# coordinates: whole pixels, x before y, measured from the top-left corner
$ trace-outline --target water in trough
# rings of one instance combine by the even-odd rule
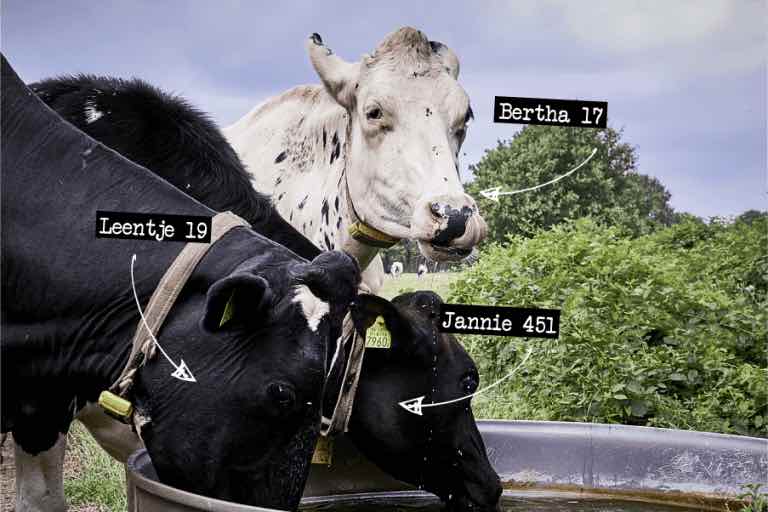
[[[622,500],[609,497],[586,497],[576,493],[554,492],[535,492],[531,493],[505,493],[502,499],[501,512],[677,512],[684,512],[702,509],[676,505],[669,505]],[[340,497],[321,503],[303,505],[300,510],[305,512],[436,512],[444,510],[442,504],[433,499],[410,495],[387,494],[381,493],[381,495],[360,497],[358,496]]]

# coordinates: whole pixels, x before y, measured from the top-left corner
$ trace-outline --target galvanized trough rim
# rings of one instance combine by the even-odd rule
[[[607,494],[623,499],[694,504],[703,508],[734,499],[741,491],[741,483],[768,483],[768,439],[702,432],[635,426],[567,422],[482,420],[477,424],[485,441],[490,461],[509,489],[530,489]],[[305,492],[305,502],[316,503],[326,497],[401,491],[414,489],[384,473],[364,458],[344,436],[335,441],[333,463],[330,467],[313,466]],[[178,510],[204,510],[214,512],[253,512],[274,510],[247,506],[207,498],[169,487],[139,473],[138,469],[150,461],[144,450],[131,455],[127,465],[129,505],[135,492],[152,494],[189,507]]]

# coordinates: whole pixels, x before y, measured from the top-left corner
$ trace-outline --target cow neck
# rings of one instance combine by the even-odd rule
[[[160,277],[159,267],[173,260],[178,250],[177,244],[142,241],[98,239],[94,237],[95,211],[139,212],[156,211],[190,215],[213,215],[212,211],[158,177],[87,136],[65,121],[30,91],[2,56],[2,72],[3,218],[4,265],[4,291],[14,299],[3,304],[3,335],[9,340],[20,341],[2,354],[19,361],[18,370],[26,377],[45,377],[58,391],[69,390],[81,406],[93,393],[111,382],[128,356],[131,329],[136,313],[130,293],[126,293],[130,254],[135,251],[152,264],[146,266],[139,287],[139,295],[145,298],[145,290]],[[34,248],[34,260],[27,259],[25,250]]]
[[[347,228],[346,239],[342,249],[357,259],[361,269],[365,270],[373,259],[378,254],[379,249],[391,247],[399,242],[399,238],[393,237],[364,221],[358,214],[354,206],[354,201],[349,187],[348,176],[348,162],[352,133],[351,113],[347,116],[344,158],[345,163],[342,169],[343,193],[345,200],[349,224]]]
[[[331,437],[348,431],[362,367],[365,345],[365,333],[359,333],[355,327],[351,316],[348,312],[344,319],[341,336],[338,342],[343,344],[344,350],[349,354],[344,363],[343,372],[332,378],[330,372],[326,381],[333,382],[333,390],[326,386],[324,395],[332,391],[333,395],[323,397],[323,407],[320,432],[323,436]],[[330,416],[326,416],[324,408],[329,402],[335,396],[334,406]]]

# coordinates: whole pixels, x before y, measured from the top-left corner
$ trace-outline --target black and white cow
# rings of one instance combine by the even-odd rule
[[[73,127],[50,109],[22,83],[3,57],[2,78],[2,303],[2,433],[12,432],[16,444],[18,485],[17,512],[65,510],[59,472],[53,470],[63,450],[62,439],[76,413],[112,384],[127,361],[139,317],[132,294],[129,267],[132,253],[138,256],[136,292],[144,304],[183,244],[94,238],[96,210],[150,212],[211,216],[212,210]],[[162,481],[196,493],[255,505],[288,509],[297,508],[318,433],[320,399],[325,378],[329,331],[339,323],[360,283],[360,271],[354,259],[341,252],[322,253],[310,263],[253,231],[239,226],[211,247],[187,282],[158,335],[165,350],[184,359],[198,380],[193,384],[170,378],[171,366],[161,358],[152,359],[138,370],[131,399],[143,418],[140,433]],[[230,303],[232,318],[222,326],[220,322],[225,306]]]
[[[376,315],[384,317],[393,334],[393,350],[366,354],[364,370],[360,378],[359,397],[353,410],[350,435],[364,453],[395,477],[434,492],[457,506],[473,507],[477,510],[493,510],[500,491],[498,478],[489,464],[468,403],[458,408],[433,409],[423,417],[415,417],[398,406],[397,402],[418,395],[433,396],[433,387],[445,396],[458,397],[478,381],[474,364],[453,336],[438,334],[433,314],[440,298],[426,291],[396,298],[392,304],[378,297],[361,294],[357,299],[357,318],[364,324]],[[210,122],[184,102],[138,80],[126,81],[102,77],[83,76],[48,80],[31,85],[37,94],[64,117],[90,135],[152,170],[208,206],[218,210],[227,208],[261,227],[250,205],[259,200],[261,212],[271,208],[268,200],[239,179],[227,179],[227,173],[239,177],[245,174],[241,164]],[[113,432],[105,427],[94,429],[97,418],[80,417],[107,449]],[[341,383],[338,374],[331,374],[324,402],[331,408]],[[292,238],[284,242],[311,256],[315,246]],[[167,135],[181,130],[180,118],[185,131],[195,133],[186,137],[183,144]],[[423,437],[426,427],[434,430],[431,442]],[[114,450],[123,460],[129,449]],[[413,471],[418,467],[430,479]],[[432,375],[432,368],[439,368],[432,378],[422,378]],[[133,446],[128,438],[123,445]],[[155,131],[155,121],[162,128]]]
[[[378,246],[360,242],[348,232],[359,220],[385,240],[416,239],[421,254],[430,261],[455,261],[465,258],[487,235],[487,226],[474,199],[464,193],[459,172],[459,153],[473,115],[468,95],[458,81],[460,64],[457,56],[447,45],[429,40],[423,32],[405,26],[387,35],[372,52],[355,61],[348,61],[335,54],[315,32],[306,41],[307,55],[322,84],[297,86],[259,104],[223,132],[243,160],[260,190],[273,193],[279,213],[318,245],[327,249],[346,248],[362,263],[364,284],[375,294],[383,282],[383,268]]]

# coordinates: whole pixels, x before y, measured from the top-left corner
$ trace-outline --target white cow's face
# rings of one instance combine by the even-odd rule
[[[308,47],[311,59],[327,90],[349,113],[351,128],[347,159],[348,184],[356,212],[366,223],[392,236],[416,239],[423,254],[435,261],[465,257],[485,236],[487,229],[474,200],[463,191],[458,174],[458,154],[472,114],[467,94],[457,82],[459,64],[454,54],[440,43],[429,42],[421,32],[406,27],[388,36],[378,47],[372,56],[366,56],[358,63],[348,63],[333,55],[317,36],[311,37]]]

